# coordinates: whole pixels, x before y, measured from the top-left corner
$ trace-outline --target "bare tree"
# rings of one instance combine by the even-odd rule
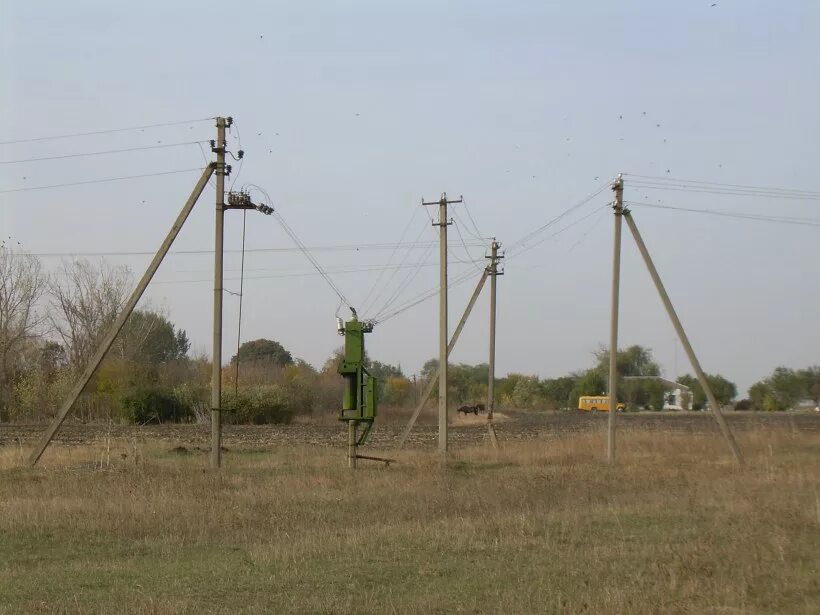
[[[113,322],[125,303],[132,281],[130,270],[126,267],[112,267],[103,262],[98,266],[84,260],[63,264],[62,269],[52,279],[49,285],[52,307],[50,322],[65,349],[69,363],[76,369],[84,367],[94,351],[101,337]]]
[[[35,309],[45,290],[46,282],[39,260],[32,256],[15,252],[4,244],[0,242],[0,411],[6,407],[10,398],[13,378],[27,347],[39,335],[44,316]]]

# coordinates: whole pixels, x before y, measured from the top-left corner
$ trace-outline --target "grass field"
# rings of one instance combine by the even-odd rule
[[[218,474],[207,469],[207,453],[190,443],[181,450],[152,436],[55,445],[36,469],[19,467],[22,448],[8,441],[0,449],[0,612],[157,613],[246,612],[345,613],[658,613],[816,613],[820,608],[820,433],[786,428],[755,429],[738,434],[749,464],[743,470],[734,465],[721,440],[713,434],[634,429],[620,433],[618,467],[603,466],[604,439],[600,431],[505,441],[499,455],[480,444],[462,445],[445,468],[431,451],[402,452],[393,466],[363,465],[354,475],[345,467],[342,448],[297,445],[260,448],[229,440],[225,469]]]

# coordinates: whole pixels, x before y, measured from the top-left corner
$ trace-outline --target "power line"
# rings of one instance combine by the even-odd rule
[[[417,277],[421,270],[425,261],[431,254],[434,248],[434,244],[431,244],[421,256],[418,262],[414,263],[411,269],[399,283],[380,309],[374,314],[374,318],[385,312],[389,307],[395,303],[402,294]]]
[[[486,240],[490,237],[483,236],[476,224],[466,201],[463,201],[463,208],[467,215],[475,231],[474,238],[481,240]],[[468,228],[464,228],[471,234]]]
[[[80,257],[148,256],[154,255],[156,251],[98,251],[96,252],[44,252],[30,253],[31,256],[46,258],[53,257],[61,258]],[[393,243],[373,243],[371,244],[334,244],[311,246],[304,246],[312,252],[326,251],[331,252],[347,252],[392,250],[397,244]],[[301,248],[296,247],[292,248],[284,247],[280,248],[246,248],[245,253],[280,253],[301,252]],[[169,251],[169,254],[180,255],[213,255],[213,249],[193,249],[191,250],[183,250]],[[418,242],[410,244],[406,244],[401,248],[411,250],[429,249],[437,245],[437,242]],[[240,253],[240,249],[225,249],[224,253]],[[472,244],[468,241],[468,245],[476,246],[481,244]]]
[[[353,307],[350,302],[330,277],[319,262],[284,219],[279,211],[274,210],[272,213],[274,217],[307,259],[344,304],[353,311]],[[259,190],[263,194],[268,201],[268,205],[272,205],[272,200],[266,191],[258,185],[252,184],[248,186]]]
[[[522,248],[518,253],[522,253],[530,249],[535,246],[526,247],[526,243],[541,233],[550,228],[566,216],[585,205],[602,192],[609,186],[609,181],[600,186],[597,190],[590,194],[580,201],[571,206],[538,228],[512,243],[508,245],[508,252],[515,253],[515,248],[521,244]]]
[[[388,259],[388,264],[392,262],[397,250],[410,228],[418,212],[419,207],[414,207],[410,217],[400,236],[399,241],[394,249],[392,250]],[[383,270],[374,282],[361,304],[361,309],[364,313],[368,307],[368,303],[376,288],[383,276],[384,272]]]
[[[114,182],[119,181],[177,174],[186,173],[196,171],[202,171],[202,168],[189,168],[180,170],[159,172],[136,175],[116,177],[65,183],[59,184],[0,190],[0,193],[13,193],[26,191],[50,189],[93,184]]]
[[[376,323],[383,323],[392,318],[420,304],[437,295],[441,290],[436,286],[421,293],[416,296],[392,311],[387,313],[376,319]],[[474,274],[473,270],[468,270],[456,276],[448,282],[447,287],[449,289],[456,287],[471,279]]]
[[[790,188],[784,188],[761,186],[735,184],[698,180],[692,180],[675,178],[667,176],[658,176],[631,174],[625,173],[622,175],[626,176],[650,180],[657,182],[667,182],[691,184],[699,185],[762,191],[769,192],[775,192],[792,193],[814,195],[820,196],[820,191],[814,191]]]
[[[453,225],[456,230],[462,245],[464,249],[469,263],[480,273],[484,269],[476,264],[475,258],[473,259],[467,247],[460,229],[460,224],[457,223]]]
[[[167,144],[161,144],[100,151],[83,153],[76,153],[14,160],[6,161],[0,161],[0,165],[5,165],[23,163],[44,161],[83,157],[87,157],[138,151],[151,150],[178,147],[188,145],[199,145],[208,141],[189,141],[183,142]]]
[[[257,276],[244,276],[244,281],[255,280],[279,279],[288,278],[297,278],[319,276],[323,274],[315,270],[310,271],[292,272]],[[344,275],[358,273],[371,273],[380,271],[384,267],[378,266],[372,267],[348,268],[327,269],[325,273],[332,273],[335,275]],[[151,283],[158,284],[197,283],[213,282],[213,278],[182,278],[184,279],[164,280],[156,281]],[[421,267],[430,267],[437,266],[438,262],[424,262]],[[241,277],[226,278],[225,281],[241,281]],[[416,264],[403,266],[406,267],[416,267]],[[286,267],[277,271],[289,271]],[[240,293],[230,293],[238,296]],[[398,266],[392,265],[391,269]]]
[[[11,140],[0,142],[0,145],[6,145],[44,141],[107,134],[121,132],[140,130],[189,124],[216,119],[213,117],[209,117],[182,121],[158,123],[145,125],[127,127],[76,133]]]
[[[789,200],[820,201],[820,193],[815,195],[809,193],[803,194],[759,191],[755,190],[711,188],[703,186],[679,184],[667,184],[656,182],[641,182],[631,181],[629,186],[651,190],[663,190],[722,195],[780,199]]]
[[[820,227],[820,220],[808,218],[801,218],[782,216],[771,216],[743,213],[722,211],[718,210],[701,209],[643,203],[632,201],[624,201],[630,205],[635,206],[704,214],[739,219],[804,226]]]

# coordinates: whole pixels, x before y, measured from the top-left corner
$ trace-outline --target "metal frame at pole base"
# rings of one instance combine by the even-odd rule
[[[607,437],[607,457],[609,465],[614,465],[616,458],[616,430],[615,426],[617,411],[617,362],[618,340],[620,270],[623,208],[623,179],[621,174],[611,185],[615,195],[613,204],[614,222],[612,272],[611,304],[609,373],[608,381],[609,409]]]
[[[39,460],[85,388],[134,309],[174,241],[215,170],[215,163],[210,163],[203,173],[148,267],[117,318],[104,338],[78,381],[29,459],[29,464],[33,466]]]
[[[640,233],[629,211],[625,210],[623,215],[632,234],[667,312],[699,381],[707,397],[711,411],[717,422],[723,437],[739,465],[744,465],[744,460],[741,451],[724,417],[711,388],[667,293]]]
[[[439,373],[438,369],[431,376],[404,431],[401,436],[398,444],[396,450],[402,449],[414,425],[424,406],[432,393],[438,379]],[[483,287],[489,274],[487,270],[485,269],[473,293],[457,326],[447,347],[447,357],[453,349],[461,333]]]
[[[216,117],[217,137],[213,151],[217,156],[216,167],[215,228],[214,273],[212,363],[211,394],[211,444],[210,467],[215,468],[221,467],[221,437],[222,433],[221,418],[222,341],[223,276],[224,213],[225,207],[225,191],[224,184],[226,172],[225,159],[225,129],[228,121],[222,117]]]
[[[350,469],[356,469],[358,456],[357,449],[357,431],[358,421],[354,420],[348,420],[348,465]]]

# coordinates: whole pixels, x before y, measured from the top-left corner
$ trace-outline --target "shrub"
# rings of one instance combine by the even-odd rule
[[[223,392],[222,401],[225,422],[233,424],[265,424],[290,423],[296,412],[285,391],[276,385],[266,387],[258,387],[241,391],[237,395],[233,392]]]
[[[121,411],[124,419],[129,422],[137,424],[142,424],[172,422],[183,422],[191,420],[193,413],[191,407],[183,403],[172,391],[158,387],[136,387],[125,393],[121,399]]]

